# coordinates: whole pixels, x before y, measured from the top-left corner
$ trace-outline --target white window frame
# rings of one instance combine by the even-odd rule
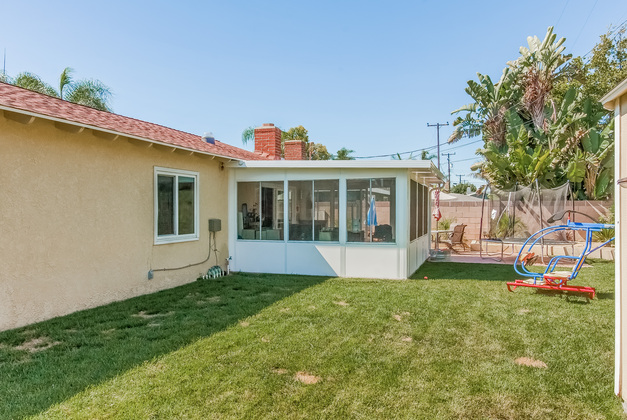
[[[199,239],[199,173],[190,171],[159,167],[154,167],[154,245],[193,241]],[[159,218],[158,211],[158,175],[173,176],[175,179],[175,189],[173,209],[174,227],[175,234],[158,235],[158,222]],[[181,235],[178,234],[178,180],[179,176],[189,177],[194,178],[194,233]]]

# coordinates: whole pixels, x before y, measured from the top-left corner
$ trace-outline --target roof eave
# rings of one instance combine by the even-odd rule
[[[613,111],[615,110],[615,106],[614,101],[624,94],[627,94],[627,78],[620,83],[613,89],[603,97],[600,100],[606,110]]]
[[[235,158],[235,157],[222,155],[176,145],[134,135],[87,124],[80,123],[75,121],[55,117],[44,114],[32,112],[17,108],[0,105],[0,110],[4,110],[47,120],[62,123],[106,133],[112,134],[132,139],[163,146],[200,154],[228,160],[231,161],[241,161],[242,159]]]

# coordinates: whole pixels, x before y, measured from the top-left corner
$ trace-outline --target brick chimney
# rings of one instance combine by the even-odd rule
[[[255,152],[256,152],[268,155],[270,159],[279,160],[281,159],[281,130],[272,123],[264,124],[260,127],[254,129]]]
[[[306,143],[302,140],[287,140],[284,144],[284,156],[285,160],[306,160]]]

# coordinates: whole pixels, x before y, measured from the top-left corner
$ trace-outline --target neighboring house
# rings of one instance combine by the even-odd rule
[[[619,186],[615,190],[615,224],[616,230],[615,245],[616,249],[615,270],[615,393],[624,399],[627,392],[626,386],[627,372],[627,311],[622,308],[627,301],[627,229],[623,225],[623,221],[627,221],[627,78],[600,100],[605,108],[614,112],[615,150],[615,178]]]
[[[240,271],[390,278],[407,278],[427,258],[429,246],[429,187],[442,177],[430,161],[304,161],[304,144],[298,141],[285,142],[285,160],[280,160],[280,130],[269,123],[256,130],[255,153],[217,141],[142,121],[92,109],[5,84],[0,83],[0,310],[0,331],[76,311],[190,282],[216,264],[224,268],[229,257],[231,269]],[[221,230],[210,236],[208,219],[220,219]]]

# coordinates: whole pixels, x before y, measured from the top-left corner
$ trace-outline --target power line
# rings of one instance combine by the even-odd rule
[[[459,160],[452,161],[452,163],[464,162],[465,161],[481,159],[481,157],[477,156],[473,157]]]
[[[464,147],[481,142],[483,142],[483,139],[480,139],[467,143],[455,146],[449,148],[443,149],[443,152],[447,152],[449,151],[458,149]]]
[[[616,39],[620,34],[620,30],[624,28],[627,23],[627,19],[625,20],[624,20],[617,26],[611,31],[608,34],[608,36],[612,41]],[[585,59],[588,55],[593,52],[596,45],[595,46],[583,55],[580,58]],[[583,61],[587,64],[589,61],[588,59],[587,63],[585,60]],[[611,36],[614,35],[613,37]]]
[[[598,2],[598,0],[596,0],[594,4],[590,10],[586,19],[583,25],[582,25],[578,35],[577,36],[574,42],[571,46],[571,49],[574,48],[586,25],[587,24],[590,17]]]
[[[355,159],[367,159],[385,157],[391,157],[397,155],[411,154],[412,153],[426,151],[436,148],[436,146],[429,146],[431,147],[422,148],[404,152],[397,153],[383,154],[379,155],[365,156],[355,157]]]
[[[404,155],[418,152],[434,150],[438,146],[430,146],[423,148],[397,153],[393,153],[376,155],[364,156],[358,156],[353,158],[358,159],[367,159],[380,158],[393,157],[399,155]],[[446,152],[475,144],[483,141],[483,139],[479,139],[470,142],[442,149],[443,155],[445,151]]]
[[[562,13],[560,13],[560,17],[557,19],[557,23],[555,25],[556,29],[558,24],[559,26],[560,20],[562,20],[562,16],[564,16],[564,12],[566,11],[566,6],[568,6],[568,2],[571,0],[566,0],[566,4],[564,4],[564,8],[562,9]]]
[[[561,20],[562,17],[568,5],[569,1],[570,0],[566,0],[565,4],[559,17],[556,24],[555,25],[556,28],[557,26]]]

